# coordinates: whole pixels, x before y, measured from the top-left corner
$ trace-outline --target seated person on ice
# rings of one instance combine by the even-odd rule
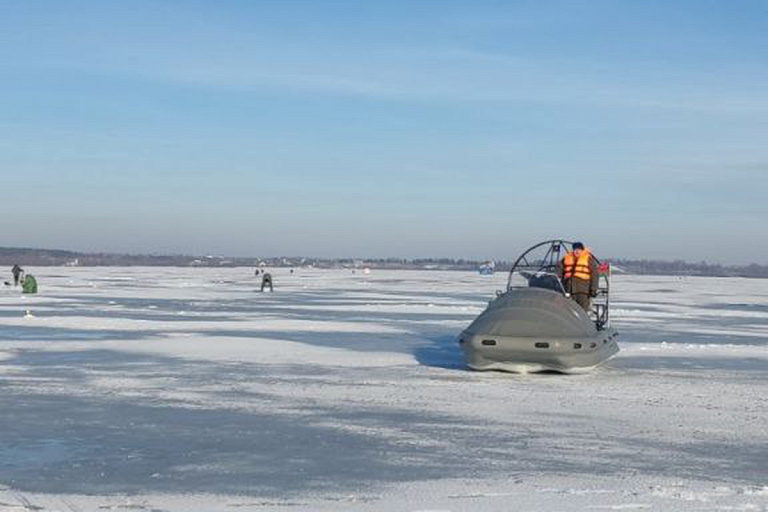
[[[565,290],[585,311],[590,312],[591,298],[597,296],[598,284],[598,265],[590,250],[585,248],[581,242],[575,242],[572,246],[572,251],[568,252],[558,264],[558,274]]]

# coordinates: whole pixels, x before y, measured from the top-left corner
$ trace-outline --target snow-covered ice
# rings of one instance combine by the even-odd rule
[[[615,276],[613,325],[620,331],[620,354],[592,373],[580,375],[478,373],[464,370],[455,337],[505,284],[506,276],[455,272],[315,270],[274,269],[275,293],[260,293],[251,269],[35,268],[41,294],[27,297],[6,286],[0,293],[0,510],[335,510],[388,511],[563,510],[768,510],[768,280]]]

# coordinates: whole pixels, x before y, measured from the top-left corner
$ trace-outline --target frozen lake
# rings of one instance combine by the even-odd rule
[[[0,510],[338,510],[384,511],[557,510],[768,510],[768,280],[615,276],[613,321],[622,351],[604,366],[587,375],[477,373],[464,370],[456,336],[506,283],[506,276],[455,272],[374,271],[274,270],[275,293],[260,293],[252,269],[34,268],[41,294],[27,297],[6,286],[0,293]]]

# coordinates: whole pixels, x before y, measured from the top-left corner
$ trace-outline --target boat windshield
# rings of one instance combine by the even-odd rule
[[[517,288],[530,287],[547,289],[565,294],[565,291],[561,282],[557,275],[553,272],[539,271],[532,272],[530,271],[521,270],[515,272],[510,276],[509,285],[510,288]]]

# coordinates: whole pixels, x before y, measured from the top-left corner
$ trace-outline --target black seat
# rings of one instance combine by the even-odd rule
[[[544,274],[540,275],[532,275],[528,276],[528,283],[529,287],[542,288],[560,292],[562,292],[562,287],[559,280],[556,276],[548,274]]]

